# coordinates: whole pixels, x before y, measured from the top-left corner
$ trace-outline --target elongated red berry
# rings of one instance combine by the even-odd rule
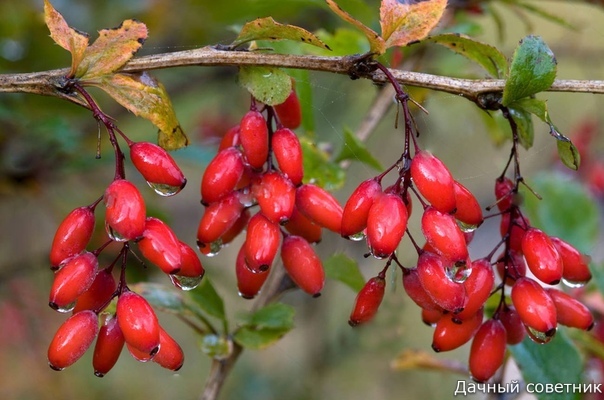
[[[289,235],[284,238],[281,249],[281,257],[286,271],[293,281],[305,292],[315,297],[319,296],[324,284],[325,278],[325,274],[322,263],[312,247],[306,240],[301,237],[293,235]]]
[[[260,272],[268,270],[272,264],[279,248],[281,232],[278,225],[272,222],[259,212],[250,218],[247,229],[245,245],[245,258],[247,266],[254,272]]]
[[[421,222],[422,231],[427,241],[436,252],[454,262],[465,262],[469,255],[465,238],[463,234],[452,215],[443,213],[433,207],[427,207],[424,211]]]
[[[563,325],[589,331],[594,325],[594,317],[586,306],[578,300],[559,290],[549,288],[547,292],[554,302],[557,313],[557,322]]]
[[[562,260],[559,254],[549,236],[540,230],[535,228],[530,228],[525,233],[522,240],[522,249],[527,265],[536,278],[545,283],[550,285],[554,285],[560,282],[563,272],[563,267]]]
[[[144,257],[158,267],[167,274],[175,274],[179,272],[182,264],[181,247],[178,239],[170,227],[162,221],[153,217],[148,217],[142,239],[138,243],[138,247]]]
[[[184,354],[182,349],[178,343],[160,326],[160,351],[153,357],[152,361],[167,369],[174,371],[178,371],[182,366],[184,362]]]
[[[220,238],[233,226],[240,216],[243,210],[243,206],[240,200],[240,196],[239,192],[232,192],[221,200],[207,206],[198,226],[197,237],[198,243],[203,244],[211,244]]]
[[[515,189],[515,184],[509,179],[505,177],[496,180],[494,191],[498,209],[501,211],[507,210],[512,206],[516,192]]]
[[[487,259],[480,259],[472,262],[472,270],[470,275],[463,283],[466,289],[468,300],[463,311],[456,315],[457,317],[462,319],[467,318],[475,313],[482,308],[489,297],[493,288],[495,279],[494,273],[490,263]]]
[[[59,371],[64,369],[71,365],[81,358],[92,343],[97,334],[98,328],[98,316],[92,311],[86,310],[75,314],[70,317],[59,327],[52,340],[49,346],[47,355],[49,364],[52,369]]]
[[[86,247],[92,236],[94,230],[95,220],[93,209],[87,206],[77,208],[70,212],[61,223],[57,229],[52,244],[50,254],[50,258],[51,268],[56,269],[65,260],[83,251]]]
[[[451,213],[456,207],[456,203],[454,187],[454,180],[448,169],[442,161],[427,151],[420,151],[415,154],[412,160],[410,168],[411,176],[415,185],[424,198],[435,208],[443,213]]]
[[[371,178],[362,182],[351,195],[344,206],[341,229],[341,235],[346,238],[356,235],[364,230],[367,226],[367,220],[371,206],[373,205],[375,199],[383,192],[380,183],[375,179]]]
[[[151,356],[156,354],[159,349],[160,340],[159,323],[155,313],[146,299],[134,292],[130,291],[125,291],[118,297],[116,314],[119,326],[124,336],[126,343],[144,353]]]
[[[219,201],[233,191],[242,177],[245,169],[242,155],[240,150],[234,147],[228,147],[218,152],[205,169],[201,183],[201,192],[202,202],[209,204]]]
[[[454,181],[454,188],[456,203],[456,209],[454,215],[455,218],[464,224],[471,227],[476,227],[482,224],[483,218],[482,210],[476,198],[467,188],[457,181]]]
[[[245,256],[245,242],[239,250],[236,260],[236,269],[235,267],[238,290],[241,297],[245,299],[253,299],[260,291],[269,274],[269,271],[258,272],[254,272],[246,265]]]
[[[528,327],[540,334],[550,337],[555,334],[557,323],[557,316],[555,304],[544,288],[531,278],[523,277],[516,281],[511,290],[511,300],[523,323]]]
[[[506,347],[506,331],[502,323],[498,320],[494,319],[490,319],[482,324],[476,333],[472,342],[469,357],[469,367],[472,378],[478,382],[486,382],[492,377],[503,363]]]
[[[158,145],[148,142],[138,142],[130,145],[130,156],[133,164],[150,186],[159,194],[165,196],[174,195],[184,188],[187,182],[181,170],[168,152]]]
[[[112,182],[106,190],[104,194],[104,202],[106,206],[106,214],[105,219],[109,236],[114,240],[123,241],[132,240],[141,236],[145,227],[146,209],[144,201],[142,196],[136,187],[129,181],[122,179],[117,179]]]
[[[179,245],[181,257],[181,268],[177,275],[187,277],[203,277],[205,271],[199,258],[194,250],[187,244],[179,240]]]
[[[102,311],[98,309],[104,305],[108,304],[117,287],[117,284],[113,275],[110,269],[106,268],[98,271],[90,287],[78,297],[73,312],[75,313],[84,310]]]
[[[61,269],[56,272],[50,292],[49,301],[50,307],[56,310],[66,312],[72,310],[78,297],[90,288],[96,276],[98,268],[98,259],[93,253],[85,252],[68,260]]]
[[[517,344],[523,341],[526,335],[526,330],[524,325],[519,315],[513,306],[504,305],[498,309],[498,317],[504,326],[506,330],[506,342],[512,345]]]
[[[404,289],[411,299],[421,308],[426,310],[442,312],[443,310],[441,306],[436,303],[432,297],[426,290],[421,283],[419,277],[418,268],[409,269],[408,267],[403,270],[403,275],[402,280]]]
[[[427,325],[431,327],[434,327],[443,316],[444,315],[442,311],[438,310],[425,309],[421,308],[421,314],[422,322]]]
[[[300,212],[312,221],[321,226],[339,234],[341,230],[342,218],[343,209],[335,197],[321,187],[311,184],[305,184],[297,188],[296,193],[296,206]]]
[[[301,109],[300,103],[298,97],[294,88],[293,87],[287,99],[284,102],[277,105],[273,106],[279,120],[284,127],[291,129],[296,129],[301,123],[302,118]]]
[[[466,305],[468,300],[465,287],[463,284],[452,281],[447,276],[445,270],[447,260],[440,256],[429,252],[423,252],[418,259],[417,271],[420,282],[426,291],[439,306],[448,311],[455,313],[461,312]]]
[[[256,110],[250,110],[245,114],[240,123],[240,139],[244,155],[251,167],[257,170],[261,169],[268,157],[269,145],[269,139],[267,123],[261,113]]]
[[[270,171],[253,181],[252,188],[252,193],[258,204],[263,215],[273,222],[278,224],[282,224],[287,222],[291,216],[295,205],[296,189],[290,180],[279,172],[274,171]]]
[[[354,307],[349,318],[349,325],[354,326],[365,323],[373,319],[383,299],[385,290],[385,278],[377,276],[370,279],[363,287],[356,297]]]
[[[303,164],[303,155],[300,141],[295,133],[291,130],[287,128],[280,128],[273,133],[271,141],[273,154],[274,154],[279,168],[284,175],[290,179],[295,186],[301,185],[304,173]]]
[[[580,253],[575,247],[559,238],[555,237],[551,237],[551,239],[562,260],[563,268],[562,279],[568,284],[572,286],[581,286],[590,281],[592,276],[589,267],[589,257]]]
[[[468,342],[475,334],[482,322],[483,318],[483,309],[473,315],[463,320],[458,319],[454,314],[448,314],[443,316],[436,324],[433,336],[432,348],[436,352],[449,351],[457,348]]]
[[[221,140],[218,150],[219,152],[229,147],[236,147],[240,145],[240,129],[239,123],[229,129],[224,135]]]
[[[298,211],[297,207],[295,207],[288,222],[284,226],[287,231],[293,235],[304,237],[309,243],[317,243],[321,241],[322,237],[322,230],[321,226],[317,225],[303,214]]]
[[[125,341],[115,315],[108,314],[104,316],[103,323],[99,331],[93,354],[93,362],[94,374],[98,377],[102,377],[110,371],[116,363],[124,346]]]
[[[369,211],[367,219],[367,241],[372,253],[376,257],[381,258],[389,256],[396,250],[406,230],[408,217],[406,206],[400,196],[392,193],[388,193],[378,197],[374,202]]]

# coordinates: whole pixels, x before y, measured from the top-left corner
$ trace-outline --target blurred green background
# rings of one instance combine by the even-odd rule
[[[46,349],[57,327],[66,318],[47,307],[47,294],[52,281],[47,254],[57,225],[70,210],[98,199],[113,177],[113,154],[104,136],[102,160],[95,160],[97,126],[88,111],[52,98],[0,93],[0,379],[0,399],[194,399],[200,395],[211,361],[199,351],[199,338],[178,319],[160,313],[161,324],[178,340],[187,353],[184,367],[176,375],[152,363],[140,365],[125,352],[114,369],[102,380],[93,375],[90,354],[60,374],[47,367]],[[392,276],[384,302],[373,324],[353,330],[346,324],[355,294],[339,282],[328,282],[320,298],[312,299],[300,293],[287,293],[283,300],[296,308],[296,328],[268,350],[245,351],[226,384],[222,398],[267,399],[450,399],[461,376],[443,372],[393,370],[391,360],[408,347],[430,352],[431,329],[421,323],[418,308],[404,295],[398,276]],[[124,19],[135,18],[148,24],[150,35],[139,55],[185,50],[212,44],[228,44],[235,36],[235,28],[255,18],[272,15],[279,22],[296,24],[312,31],[322,28],[330,32],[345,25],[319,0],[180,0],[76,1],[56,0],[52,3],[73,27],[91,33],[103,28],[117,26]],[[247,111],[250,96],[236,84],[236,68],[202,68],[192,67],[153,72],[167,87],[182,125],[192,141],[191,147],[173,154],[190,180],[183,192],[172,198],[156,197],[128,163],[127,174],[142,190],[151,213],[166,218],[181,239],[193,245],[201,212],[199,185],[204,166],[215,152],[217,139]],[[542,35],[557,56],[560,79],[604,79],[604,14],[599,7],[585,3],[537,1],[578,28],[574,30],[532,15],[527,22],[498,2],[492,5],[500,14],[505,27],[503,39],[490,15],[450,15],[454,26],[500,48],[509,57],[519,40],[530,31]],[[456,178],[476,193],[484,207],[492,202],[492,184],[507,160],[509,149],[495,146],[476,106],[454,95],[430,93],[422,103],[431,113],[416,116],[421,133],[420,142],[446,162]],[[0,73],[29,72],[69,66],[70,55],[51,41],[43,21],[42,0],[1,0],[0,9]],[[343,127],[356,130],[378,91],[371,83],[323,73],[310,73],[311,98],[300,99],[312,105],[316,140],[341,146]],[[604,98],[595,94],[545,94],[552,118],[563,133],[570,133],[580,122],[593,121],[601,125]],[[208,274],[225,300],[230,318],[249,308],[250,303],[238,297],[234,277],[234,259],[240,238],[216,257],[202,260]],[[402,132],[394,129],[395,111],[391,108],[366,144],[383,165],[389,165],[401,154]],[[419,67],[422,71],[464,77],[483,77],[484,73],[461,57],[430,46]],[[100,92],[92,90],[105,112],[116,118],[121,129],[134,140],[155,140],[155,127],[125,111]],[[523,172],[528,176],[552,165],[556,144],[547,134],[546,126],[536,123],[536,147],[522,155]],[[358,259],[365,277],[374,276],[384,262],[363,258],[364,244],[346,242],[327,232],[317,251],[324,257],[340,251]],[[377,30],[378,1],[342,0],[338,4]],[[343,202],[359,182],[379,172],[359,163],[352,163],[345,186],[335,194]],[[487,222],[471,248],[473,255],[483,256],[497,241],[490,232],[498,226]],[[168,279],[152,269],[136,271],[132,278],[168,283]],[[405,265],[412,265],[416,256],[406,239],[398,256]],[[467,347],[435,357],[465,362]],[[409,229],[420,232],[416,214]],[[104,253],[100,263],[108,264],[114,255]],[[594,144],[597,153],[604,144],[600,137]],[[103,226],[97,222],[99,244]]]

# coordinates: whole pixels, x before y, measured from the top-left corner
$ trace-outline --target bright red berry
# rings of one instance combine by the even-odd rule
[[[469,358],[469,368],[473,379],[478,382],[486,382],[492,377],[503,363],[506,347],[506,331],[504,326],[499,320],[491,319],[482,324],[476,333],[472,342]]]
[[[311,184],[305,184],[297,188],[296,193],[296,206],[300,212],[312,221],[321,226],[339,234],[341,230],[343,208],[334,196],[321,187]]]
[[[75,313],[84,310],[102,311],[98,309],[108,303],[115,291],[117,286],[115,279],[110,269],[106,268],[97,272],[96,276],[90,287],[78,297],[73,312]]]
[[[269,139],[267,123],[261,113],[256,110],[250,110],[243,117],[240,124],[240,139],[244,154],[251,167],[257,170],[261,169],[268,157],[269,151]]]
[[[463,234],[452,215],[443,213],[433,207],[427,207],[422,216],[421,225],[422,231],[428,243],[441,255],[455,262],[465,262],[469,255],[465,238]]]
[[[322,230],[321,226],[317,225],[303,214],[298,211],[297,207],[294,207],[292,214],[288,222],[284,226],[287,231],[293,235],[304,237],[309,243],[317,243],[321,241],[322,237]]]
[[[589,267],[589,257],[582,254],[573,246],[559,238],[555,237],[551,237],[551,240],[559,254],[561,258],[563,266],[562,279],[571,286],[581,286],[590,281],[592,276]]]
[[[118,298],[116,314],[119,326],[124,336],[126,343],[147,355],[154,356],[159,349],[160,340],[159,323],[156,315],[148,302],[143,297],[132,291],[127,291],[120,294]]]
[[[98,328],[98,316],[92,311],[87,310],[74,314],[70,317],[59,327],[50,344],[47,353],[49,365],[52,369],[59,371],[64,369],[76,362],[86,351],[89,348],[97,334]]]
[[[447,260],[440,256],[429,252],[424,252],[419,257],[417,266],[418,276],[421,284],[426,291],[439,306],[448,311],[455,313],[461,312],[466,305],[468,300],[465,288],[463,284],[455,282],[448,278],[445,271]]]
[[[490,263],[487,259],[480,259],[472,262],[472,270],[470,275],[463,283],[466,289],[468,300],[464,309],[456,316],[461,319],[468,318],[482,308],[489,297],[493,288],[495,279],[494,273]]]
[[[496,180],[495,187],[495,197],[497,201],[497,206],[500,211],[504,211],[509,209],[512,206],[516,190],[515,184],[509,179],[504,177]]]
[[[94,374],[98,377],[102,377],[111,370],[118,360],[125,343],[124,338],[115,315],[106,314],[103,323],[99,331],[93,354],[93,362]]]
[[[540,230],[535,228],[530,228],[525,233],[522,240],[522,251],[526,260],[527,265],[536,278],[545,283],[550,285],[554,285],[560,282],[563,272],[563,267],[562,260],[559,254],[549,236]]]
[[[200,221],[197,233],[197,240],[200,245],[205,244],[209,245],[221,238],[235,223],[239,218],[243,210],[243,206],[240,200],[240,196],[239,192],[232,192],[221,200],[217,202],[213,203],[206,207],[205,211]]]
[[[442,314],[442,307],[437,304],[432,297],[421,284],[419,276],[418,268],[409,269],[408,267],[403,270],[403,275],[402,279],[404,288],[409,297],[421,308],[427,310],[435,310]]]
[[[86,252],[69,259],[55,274],[52,287],[50,291],[49,302],[50,307],[56,310],[64,312],[70,311],[74,308],[77,298],[89,289],[95,279],[98,268],[98,258],[92,253]]]
[[[354,326],[368,322],[374,317],[383,299],[385,290],[385,278],[378,276],[370,279],[363,287],[356,297],[354,307],[349,318],[349,325]]]
[[[290,235],[284,238],[281,249],[281,257],[286,271],[293,281],[305,292],[315,297],[319,296],[324,285],[325,275],[322,263],[320,259],[311,246],[304,238],[298,236]]]
[[[106,214],[105,218],[108,234],[112,239],[120,241],[126,241],[135,239],[141,236],[145,228],[146,208],[142,196],[136,187],[129,181],[122,179],[117,179],[112,182],[106,190],[104,194],[104,202],[106,206]]]
[[[425,309],[421,308],[421,314],[422,322],[431,327],[435,327],[435,326],[439,320],[443,317],[443,312],[439,310]]]
[[[263,215],[273,222],[279,224],[283,224],[287,222],[291,216],[295,205],[296,189],[290,180],[279,172],[273,171],[269,171],[256,179],[252,185],[252,193],[258,204]]]
[[[195,251],[187,244],[179,240],[179,244],[182,262],[180,271],[177,273],[181,276],[186,277],[201,277],[204,275],[205,271]]]
[[[235,267],[238,290],[240,296],[246,299],[253,299],[260,291],[269,274],[269,271],[260,272],[254,272],[246,265],[245,256],[245,242],[239,250],[236,260],[236,269]]]
[[[182,366],[184,362],[184,354],[182,349],[178,343],[160,326],[160,349],[157,354],[153,357],[152,361],[167,369],[174,371],[178,371]]]
[[[544,288],[531,278],[523,277],[517,280],[513,286],[511,292],[511,300],[523,323],[537,334],[547,337],[551,337],[555,334],[557,323],[557,316],[555,304]]]
[[[375,199],[383,192],[380,183],[375,179],[371,178],[362,182],[350,196],[344,207],[342,219],[341,235],[346,238],[356,235],[364,230],[367,226],[367,220],[371,206],[373,205]]]
[[[133,164],[150,186],[159,194],[165,196],[174,195],[184,188],[187,181],[179,167],[169,153],[161,147],[155,144],[148,142],[138,142],[130,145],[130,156]]]
[[[483,220],[483,216],[481,207],[474,195],[464,186],[460,183],[454,180],[454,188],[456,203],[456,209],[453,216],[462,223],[470,227],[476,227],[482,224]]]
[[[201,192],[202,202],[209,204],[216,202],[224,198],[235,189],[238,183],[242,178],[245,169],[242,155],[240,150],[234,147],[228,147],[218,152],[205,169],[201,183]]]
[[[86,247],[92,236],[94,230],[95,220],[93,209],[87,206],[77,208],[70,212],[60,224],[55,234],[51,248],[50,257],[51,266],[54,270],[66,259],[82,252]]]
[[[389,256],[396,250],[406,230],[408,216],[406,207],[400,196],[392,193],[388,193],[378,197],[374,202],[369,211],[367,218],[367,241],[372,253],[376,257],[381,258]]]
[[[594,325],[594,317],[586,306],[578,300],[559,290],[549,288],[547,292],[554,302],[557,313],[557,322],[563,325],[589,331]]]
[[[433,336],[432,348],[436,352],[449,351],[457,348],[468,342],[475,334],[482,322],[483,318],[483,309],[464,320],[457,318],[455,314],[445,314],[436,324]]]
[[[301,109],[300,103],[298,97],[294,88],[293,87],[287,99],[284,102],[273,107],[276,113],[279,120],[284,127],[291,129],[296,129],[301,123],[302,118]]]
[[[290,179],[295,186],[301,185],[304,173],[303,166],[303,155],[300,141],[294,132],[287,128],[282,128],[277,130],[273,133],[271,141],[273,153],[275,156],[279,168],[284,175]]]
[[[411,162],[410,169],[411,176],[415,185],[424,198],[435,208],[443,213],[449,213],[455,210],[456,204],[454,185],[454,180],[448,169],[442,161],[427,151],[419,151],[414,156]]]
[[[240,128],[239,123],[228,130],[224,135],[220,142],[218,150],[219,152],[229,147],[235,147],[240,145]]]
[[[138,247],[144,257],[158,267],[167,274],[174,274],[179,272],[182,264],[181,247],[178,239],[170,227],[162,221],[153,217],[148,217],[142,239],[138,243]]]
[[[247,229],[245,245],[245,260],[248,266],[252,271],[257,272],[267,271],[270,267],[279,249],[280,239],[281,233],[278,225],[272,222],[259,212],[250,218]]]

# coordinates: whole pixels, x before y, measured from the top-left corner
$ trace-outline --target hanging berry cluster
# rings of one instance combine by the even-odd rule
[[[51,268],[56,271],[49,299],[50,307],[60,312],[72,314],[58,329],[48,349],[48,360],[52,369],[61,370],[76,362],[96,340],[93,358],[94,375],[102,377],[114,366],[125,344],[132,356],[139,361],[153,361],[168,369],[177,370],[183,365],[184,355],[179,345],[160,325],[154,311],[145,299],[128,288],[125,275],[128,256],[135,255],[130,246],[135,243],[142,256],[167,274],[175,286],[187,290],[198,286],[204,274],[204,269],[195,251],[185,243],[179,240],[170,227],[161,220],[147,215],[144,199],[136,186],[125,177],[124,154],[118,145],[117,132],[128,145],[131,162],[154,191],[163,196],[175,195],[186,185],[186,179],[170,155],[163,148],[148,142],[133,142],[120,131],[112,120],[101,111],[91,97],[77,83],[74,87],[88,102],[95,118],[106,127],[116,157],[115,176],[101,197],[90,205],[76,208],[62,221],[55,234],[50,253]],[[95,210],[102,201],[105,207],[105,226],[108,239],[101,247],[93,251],[87,250],[95,225]],[[117,258],[105,268],[99,268],[98,255],[111,243],[123,243]],[[113,268],[121,262],[119,281],[114,278]],[[116,306],[109,307],[116,297]]]
[[[546,343],[554,337],[558,324],[586,330],[592,329],[594,319],[588,308],[579,301],[557,288],[543,286],[564,283],[570,287],[582,286],[591,279],[587,257],[560,238],[552,237],[532,226],[520,208],[519,186],[524,183],[520,170],[517,150],[519,141],[515,122],[503,106],[500,110],[510,123],[513,139],[510,158],[502,174],[496,179],[495,194],[498,212],[483,218],[500,217],[501,239],[488,255],[471,261],[467,247],[483,220],[481,207],[471,192],[454,179],[444,163],[430,153],[419,148],[414,136],[412,120],[408,107],[409,98],[392,78],[397,91],[397,100],[402,106],[405,123],[405,147],[401,158],[382,174],[361,183],[349,198],[344,208],[341,235],[356,240],[366,239],[371,255],[377,258],[387,258],[386,267],[375,277],[370,279],[358,294],[348,323],[354,326],[373,319],[384,296],[386,271],[393,262],[402,269],[404,288],[411,299],[421,307],[423,321],[434,328],[432,347],[436,352],[453,350],[472,340],[468,367],[474,380],[481,382],[489,380],[503,363],[507,344],[517,344],[527,335],[537,343]],[[411,193],[422,205],[421,229],[426,243],[419,246],[407,229],[407,221],[412,209]],[[397,259],[395,251],[406,231],[418,253],[417,266],[405,268]],[[395,169],[399,172],[393,184],[382,190],[383,178]],[[486,306],[490,296],[500,296],[495,306]],[[513,163],[513,179],[505,176]],[[501,278],[496,282],[494,267]],[[411,142],[415,151],[411,156]]]

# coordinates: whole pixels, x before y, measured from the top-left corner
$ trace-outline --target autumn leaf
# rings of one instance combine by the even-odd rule
[[[332,0],[326,0],[326,2],[332,11],[333,11],[341,18],[347,22],[353,25],[364,33],[370,44],[370,52],[379,55],[384,53],[387,47],[385,42],[383,38],[378,34],[370,28],[365,25],[353,17],[345,11],[339,7],[339,5]]]
[[[382,37],[385,42],[385,47],[404,46],[412,42],[425,38],[440,20],[447,5],[447,0],[431,0],[419,2],[412,4],[399,3],[397,0],[382,0],[380,11],[380,21],[382,32]]]
[[[237,37],[231,46],[236,47],[242,44],[255,40],[286,40],[299,41],[325,49],[330,50],[328,46],[312,33],[300,27],[284,24],[277,23],[271,16],[265,18],[260,18],[245,24]]]
[[[119,73],[104,75],[94,84],[106,92],[116,101],[136,115],[148,119],[159,128],[158,144],[167,150],[175,150],[188,145],[188,139],[179,124],[167,93],[162,84],[146,72],[134,74]]]
[[[51,38],[60,46],[69,51],[72,55],[72,59],[71,68],[68,76],[73,77],[77,67],[80,63],[83,57],[89,41],[88,34],[82,32],[70,27],[62,16],[52,5],[48,0],[44,0],[44,19],[46,24],[49,29]]]

